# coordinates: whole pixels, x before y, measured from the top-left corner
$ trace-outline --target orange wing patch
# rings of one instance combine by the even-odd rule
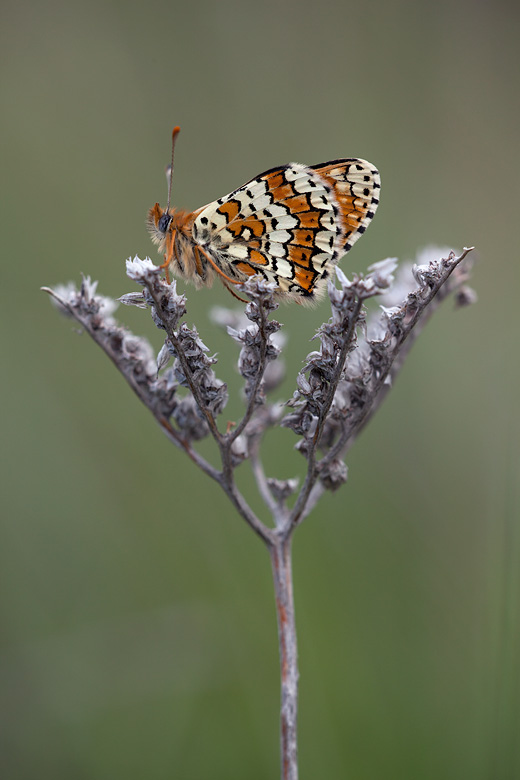
[[[256,249],[252,249],[249,255],[249,257],[252,263],[263,266],[269,265],[269,261],[267,257],[257,250]]]
[[[237,269],[248,276],[252,276],[257,274],[257,269],[253,268],[249,263],[243,262],[238,262],[235,266]]]
[[[312,248],[308,248],[297,246],[291,244],[288,248],[288,259],[291,264],[295,264],[307,268],[312,268],[311,264],[313,251]]]
[[[301,247],[313,248],[315,238],[314,231],[300,229],[296,229],[292,231],[293,235],[293,239],[292,243]]]
[[[302,212],[309,211],[311,207],[306,197],[301,195],[295,195],[291,197],[284,200],[284,205],[291,211],[289,212],[299,214]]]
[[[314,270],[306,269],[296,266],[295,269],[295,280],[298,285],[304,290],[308,292],[312,287],[316,278],[317,274]]]
[[[242,239],[249,240],[251,236],[258,238],[262,236],[265,232],[265,223],[260,219],[254,216],[250,216],[242,219],[234,219],[226,225],[226,229],[231,232],[236,239]]]
[[[280,201],[285,200],[289,198],[295,194],[292,185],[288,183],[278,186],[275,188],[270,190],[272,196],[275,201]]]
[[[263,178],[268,184],[269,190],[273,190],[278,187],[284,185],[286,182],[283,169],[279,169],[272,172],[262,175],[257,178]]]
[[[228,223],[234,220],[240,212],[240,203],[235,200],[229,200],[222,204],[217,210],[217,212],[225,216],[227,223]]]
[[[299,216],[300,227],[304,229],[310,229],[312,230],[320,228],[319,218],[320,220],[320,213],[317,211],[308,211],[306,212],[302,212]]]

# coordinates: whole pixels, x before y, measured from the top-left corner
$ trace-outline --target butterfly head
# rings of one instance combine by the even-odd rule
[[[148,212],[147,221],[147,226],[152,239],[153,243],[160,246],[164,243],[174,219],[175,209],[164,210],[157,202]]]

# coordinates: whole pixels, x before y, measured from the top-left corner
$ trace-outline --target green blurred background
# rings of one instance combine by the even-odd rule
[[[173,201],[190,210],[219,197],[266,168],[295,159],[310,164],[342,156],[363,156],[382,171],[382,203],[372,227],[342,265],[348,274],[388,255],[408,260],[425,244],[479,247],[473,282],[481,302],[459,312],[448,302],[427,327],[386,403],[349,456],[349,482],[339,493],[326,497],[295,538],[295,584],[301,661],[300,778],[512,779],[520,777],[519,462],[518,260],[519,150],[519,10],[514,2],[230,2],[48,2],[3,3],[1,33],[3,317],[2,530],[0,557],[2,644],[0,659],[2,714],[0,758],[2,778],[107,779],[217,778],[259,780],[278,777],[278,659],[272,589],[267,553],[217,489],[171,446],[98,348],[52,309],[40,286],[80,279],[81,271],[100,281],[100,292],[114,297],[137,288],[124,276],[125,257],[156,255],[143,224],[147,207],[166,199],[165,173],[172,125],[180,123]],[[206,343],[222,357],[216,372],[230,383],[230,419],[240,408],[235,344],[209,324],[207,309],[234,303],[219,284],[213,290],[189,291],[189,323],[196,322]],[[290,338],[283,397],[288,397],[316,326],[329,315],[326,302],[314,311],[288,306],[278,312]],[[285,478],[302,472],[292,433],[283,431],[268,440],[268,474]],[[118,314],[131,328],[162,344],[145,311],[125,309]],[[246,475],[243,489],[259,509]]]

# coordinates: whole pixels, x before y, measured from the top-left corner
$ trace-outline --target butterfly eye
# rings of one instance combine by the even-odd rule
[[[161,233],[166,234],[170,225],[172,221],[172,216],[166,213],[160,217],[157,225],[158,229]]]

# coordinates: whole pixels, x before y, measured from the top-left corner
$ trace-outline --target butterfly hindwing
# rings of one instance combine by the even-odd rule
[[[193,240],[208,251],[228,276],[239,279],[259,273],[269,280],[274,281],[284,294],[313,301],[323,288],[332,268],[363,232],[373,216],[378,203],[379,177],[377,170],[370,164],[358,159],[344,159],[310,167],[294,163],[267,171],[226,196],[200,210],[193,224]]]

